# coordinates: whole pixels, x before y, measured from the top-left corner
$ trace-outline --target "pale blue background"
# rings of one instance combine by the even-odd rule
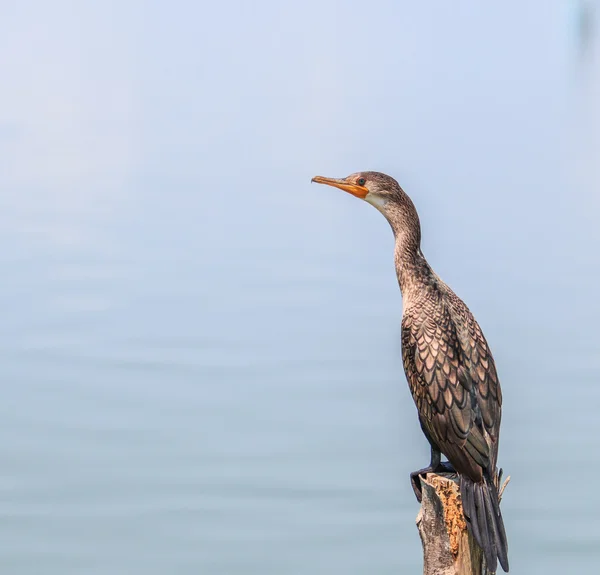
[[[438,273],[464,298],[482,324],[497,360],[505,397],[500,463],[513,478],[503,501],[513,574],[594,573],[600,560],[600,501],[590,480],[598,475],[600,344],[598,340],[600,53],[593,26],[587,44],[579,26],[580,3],[563,1],[448,2],[86,2],[4,1],[0,6],[0,240],[2,323],[0,331],[0,571],[7,574],[149,574],[281,575],[421,573],[421,548],[414,522],[418,509],[408,481],[409,472],[428,463],[428,452],[402,372],[399,336],[401,301],[394,274],[391,229],[374,209],[337,190],[309,184],[313,175],[343,176],[361,169],[382,170],[395,176],[417,204],[423,225],[423,250]]]

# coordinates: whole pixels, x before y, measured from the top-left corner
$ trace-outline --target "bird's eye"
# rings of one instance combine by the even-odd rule
[[[366,179],[364,178],[359,178],[357,182],[359,186],[364,186],[366,182]]]

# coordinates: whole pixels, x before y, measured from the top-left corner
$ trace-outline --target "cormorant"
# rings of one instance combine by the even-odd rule
[[[498,451],[502,396],[494,360],[481,328],[466,305],[433,271],[420,249],[421,233],[419,218],[414,204],[394,178],[378,172],[364,171],[339,179],[317,176],[311,181],[336,187],[370,203],[383,214],[391,226],[395,237],[395,265],[403,302],[401,341],[404,370],[415,402],[421,427],[431,446],[431,461],[428,467],[412,473],[411,480],[417,499],[421,500],[420,474],[453,471],[458,474],[464,514],[471,533],[484,552],[488,569],[495,572],[498,560],[505,572],[509,571],[507,538],[499,505],[498,489],[494,481]],[[441,452],[447,457],[449,464],[441,461]]]

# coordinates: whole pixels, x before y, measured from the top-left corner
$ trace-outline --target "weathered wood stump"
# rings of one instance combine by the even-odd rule
[[[488,575],[489,571],[486,567],[482,551],[468,530],[463,512],[459,486],[455,475],[449,474],[429,474],[421,478],[422,492],[422,504],[416,522],[422,542],[424,559],[424,575]],[[508,477],[500,489],[499,494],[500,499],[510,477]],[[501,481],[501,471],[496,481]]]

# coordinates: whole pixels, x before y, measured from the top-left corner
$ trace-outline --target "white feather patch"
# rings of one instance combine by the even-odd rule
[[[378,195],[369,192],[366,196],[365,200],[376,208],[385,215],[385,207],[387,200]]]

